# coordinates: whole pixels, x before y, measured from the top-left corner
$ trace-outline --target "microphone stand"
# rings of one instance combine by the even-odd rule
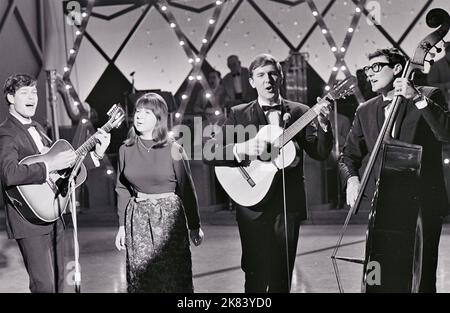
[[[290,272],[289,251],[288,236],[287,212],[286,197],[286,193],[285,170],[284,148],[283,150],[284,143],[285,138],[284,140],[286,126],[288,121],[290,117],[290,113],[284,113],[282,117],[283,119],[282,145],[281,149],[282,173],[282,178],[283,200],[283,210],[285,230],[285,242],[286,254],[287,276],[287,286],[288,294],[290,291],[290,281],[291,277]],[[286,112],[283,104],[283,108],[282,112]]]
[[[132,97],[133,101],[135,99],[134,97],[136,92],[135,87],[135,81],[134,74],[135,76],[135,71],[134,71],[129,74],[131,78],[132,82],[131,89],[131,93],[127,92],[125,93],[127,93],[125,97],[125,113],[126,119],[125,117],[126,126],[129,127],[129,123],[130,123],[128,116],[129,118],[129,97],[132,96],[133,98]],[[134,108],[135,103],[133,102],[132,104]]]
[[[85,154],[78,157],[74,167],[69,178],[69,184],[71,195],[71,214],[73,225],[73,231],[74,253],[75,270],[74,277],[74,284],[76,293],[81,293],[81,274],[79,260],[79,248],[77,226],[76,198],[75,189],[75,178],[86,155]]]

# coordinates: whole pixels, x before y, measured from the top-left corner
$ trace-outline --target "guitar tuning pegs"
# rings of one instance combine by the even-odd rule
[[[433,60],[425,60],[426,63],[427,61],[430,65],[431,67],[433,65],[435,61]]]
[[[436,51],[437,53],[441,53],[442,52],[442,48],[440,48],[436,47]]]
[[[435,58],[436,54],[430,52],[429,54],[432,59]]]
[[[111,115],[116,109],[117,108],[117,104],[114,104],[109,110],[107,113],[107,115]]]

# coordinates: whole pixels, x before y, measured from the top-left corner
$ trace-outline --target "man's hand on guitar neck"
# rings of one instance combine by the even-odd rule
[[[57,154],[53,160],[49,161],[46,162],[48,172],[53,172],[71,167],[75,162],[77,157],[76,153],[71,150],[67,150],[69,151],[64,151]]]
[[[324,131],[327,132],[328,130],[329,116],[330,112],[330,108],[331,102],[329,102],[326,98],[322,99],[319,97],[317,97],[317,103],[322,103],[319,107],[318,116],[318,120],[319,124]]]
[[[103,130],[98,128],[98,132],[93,136],[95,137],[97,141],[95,149],[95,153],[100,157],[103,158],[104,154],[110,143],[111,135]]]

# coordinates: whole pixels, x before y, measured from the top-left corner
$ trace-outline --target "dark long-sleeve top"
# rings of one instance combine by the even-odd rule
[[[183,203],[189,229],[198,229],[200,226],[200,219],[198,209],[198,202],[187,156],[181,146],[174,142],[170,142],[166,145],[162,147],[155,147],[153,141],[138,139],[136,143],[132,145],[122,145],[119,150],[119,159],[116,188],[119,225],[123,227],[125,220],[125,210],[130,200],[139,192],[149,194],[157,194],[174,192],[180,197]]]

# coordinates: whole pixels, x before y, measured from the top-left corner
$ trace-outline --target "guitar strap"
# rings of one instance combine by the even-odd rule
[[[38,132],[42,139],[44,146],[49,147],[47,146],[51,146],[52,142],[53,142],[45,133],[41,126],[39,125],[40,126],[36,127],[36,131]]]

